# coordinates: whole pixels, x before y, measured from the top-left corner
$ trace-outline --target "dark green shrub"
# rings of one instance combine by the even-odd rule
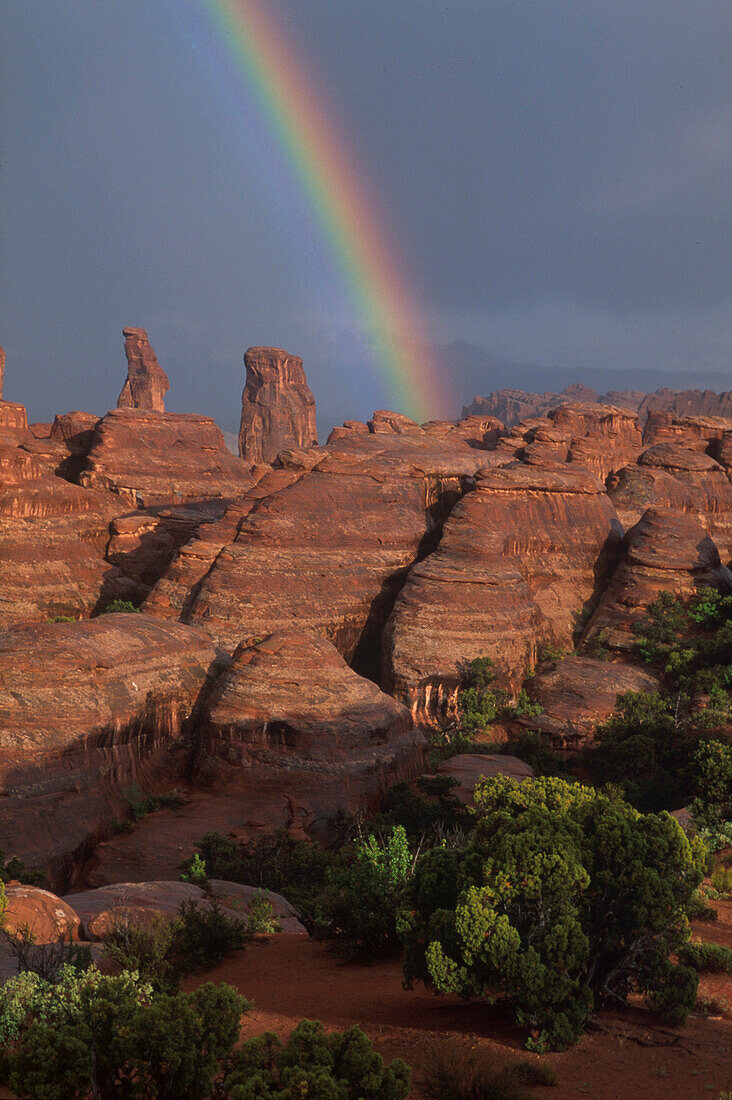
[[[423,847],[439,842],[446,834],[469,829],[474,821],[474,812],[457,798],[454,792],[459,785],[458,781],[449,776],[425,774],[416,781],[417,792],[408,783],[400,783],[388,789],[384,797],[383,810],[375,819],[374,824],[377,830],[383,833],[397,825],[403,826],[410,841],[414,843],[421,842]]]
[[[229,986],[206,984],[191,994],[153,995],[151,987],[127,972],[115,977],[105,976],[93,967],[82,975],[67,970],[55,986],[37,979],[33,986],[19,985],[21,978],[11,979],[0,993],[0,1029],[7,1018],[13,1022],[5,1049],[10,1088],[30,1100],[84,1100],[92,1094],[98,1100],[117,1100],[122,1097],[206,1100],[211,1094],[215,1079],[238,1037],[240,1017],[250,1004]]]
[[[149,920],[141,920],[121,914],[115,920],[111,931],[105,942],[105,955],[112,960],[123,970],[138,973],[142,982],[149,983],[154,992],[172,992],[178,987],[179,979],[173,957],[174,924],[161,915]]]
[[[607,1001],[623,1003],[631,992],[645,992],[671,1020],[687,1014],[695,998],[694,972],[668,961],[688,937],[687,908],[701,877],[688,842],[677,822],[667,814],[643,816],[620,799],[556,779],[515,780],[499,777],[484,782],[475,793],[479,819],[464,852],[435,849],[420,857],[412,879],[407,883],[401,929],[405,947],[404,967],[406,980],[420,979],[437,990],[479,997],[508,995],[519,1023],[529,1029],[532,1049],[560,1048],[576,1041],[593,1006]]]
[[[356,846],[355,858],[346,866],[330,874],[329,883],[322,897],[322,905],[330,937],[337,939],[346,955],[370,958],[398,953],[399,939],[397,928],[397,912],[401,904],[404,888],[412,874],[414,861],[403,826],[395,826],[387,837],[381,841],[372,834]]]
[[[409,1092],[411,1070],[400,1058],[385,1068],[382,1057],[373,1051],[371,1042],[357,1026],[327,1036],[321,1022],[302,1020],[284,1046],[275,1034],[267,1033],[245,1043],[234,1053],[225,1083],[230,1100],[295,1100],[300,1097],[311,1097],[316,1100],[403,1100]]]
[[[126,601],[121,599],[116,599],[105,606],[104,610],[99,614],[122,613],[140,613],[140,609],[130,601]]]
[[[0,883],[5,883],[15,880],[24,884],[42,887],[46,887],[46,874],[43,870],[27,868],[23,861],[15,856],[10,857],[0,848]]]
[[[173,924],[170,951],[175,969],[183,974],[198,970],[209,970],[216,966],[228,955],[245,947],[250,937],[246,924],[242,919],[228,917],[216,901],[199,906],[196,901],[182,902],[180,916]]]
[[[732,972],[732,950],[725,946],[704,941],[691,940],[679,950],[678,955],[680,961],[700,972]]]

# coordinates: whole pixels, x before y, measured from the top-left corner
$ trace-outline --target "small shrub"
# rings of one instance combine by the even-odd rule
[[[181,874],[181,881],[189,882],[202,888],[206,888],[208,884],[208,878],[206,870],[206,863],[199,853],[195,853],[189,862],[187,862],[186,867]]]
[[[27,868],[24,862],[16,856],[8,857],[4,851],[0,848],[0,883],[5,883],[15,880],[27,885],[46,887],[46,876],[43,870]]]
[[[193,901],[182,903],[180,917],[174,922],[171,949],[177,968],[181,974],[197,970],[209,970],[216,966],[228,955],[235,951],[243,949],[250,938],[246,925],[241,919],[229,918],[215,900],[204,908]]]
[[[698,996],[694,1007],[695,1011],[701,1015],[728,1018],[732,1018],[732,1005],[727,997],[721,995],[701,993]]]
[[[146,794],[135,784],[124,793],[129,806],[132,821],[136,823],[142,820],[148,815],[164,808],[178,808],[184,805],[184,799],[175,791],[164,795]]]
[[[732,972],[732,949],[718,944],[695,940],[691,940],[680,949],[678,956],[681,962],[701,972]]]
[[[533,1094],[526,1090],[537,1086],[556,1085],[556,1076],[551,1068],[540,1063],[517,1062],[499,1065],[493,1052],[485,1050],[467,1050],[456,1042],[442,1044],[432,1051],[427,1062],[423,1087],[429,1100],[530,1100]]]
[[[80,971],[86,970],[91,964],[92,959],[90,946],[72,941],[71,932],[60,934],[57,940],[47,943],[39,944],[29,925],[23,925],[13,934],[0,927],[0,938],[15,959],[20,972],[30,972],[52,984],[57,982],[61,973],[68,967]]]
[[[67,623],[76,622],[77,620],[74,616],[62,615],[58,615],[48,619],[47,621],[51,623]]]
[[[275,933],[280,931],[278,919],[276,918],[273,905],[264,892],[259,891],[249,904],[248,911],[247,930],[250,935],[263,935]]]
[[[149,920],[140,920],[136,916],[130,917],[123,912],[115,916],[112,930],[105,943],[105,954],[124,971],[136,972],[142,981],[149,984],[154,992],[173,992],[179,983],[173,958],[174,925],[160,914]]]
[[[371,1042],[357,1026],[327,1036],[321,1022],[302,1020],[284,1045],[274,1033],[266,1033],[245,1043],[232,1055],[224,1085],[230,1100],[263,1100],[267,1097],[298,1098],[312,1097],[324,1100],[404,1100],[409,1090],[412,1070],[399,1058],[386,1067],[381,1056],[373,1051]]]
[[[120,613],[140,613],[140,609],[131,602],[120,599],[116,599],[106,605],[101,614]]]
[[[714,889],[717,891],[720,898],[725,898],[732,893],[732,868],[728,867],[720,867],[713,872],[711,878],[711,883]]]

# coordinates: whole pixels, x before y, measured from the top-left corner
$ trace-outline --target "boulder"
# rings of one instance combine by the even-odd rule
[[[546,643],[570,645],[580,615],[597,597],[603,581],[615,564],[622,532],[613,508],[594,477],[568,464],[552,470],[518,464],[480,472],[475,491],[468,493],[453,510],[437,550],[414,566],[397,599],[383,637],[383,683],[388,691],[411,708],[416,721],[429,724],[451,717],[467,663],[481,655],[494,660],[501,685],[514,692],[535,662],[538,650]]]
[[[437,773],[455,779],[460,785],[454,789],[455,796],[466,805],[472,804],[475,787],[483,779],[501,775],[518,780],[531,777],[535,774],[532,767],[515,756],[498,754],[477,754],[459,754],[443,762],[437,769]]]
[[[125,327],[123,333],[125,340],[125,354],[128,366],[128,375],[117,402],[117,407],[121,409],[140,409],[164,412],[164,397],[169,388],[169,382],[166,374],[159,365],[156,355],[150,345],[146,331],[141,328]]]
[[[271,906],[280,931],[284,933],[307,934],[300,920],[297,910],[281,895],[266,889],[221,880],[211,879],[208,883],[209,894],[224,908],[248,918],[252,902],[264,898]]]
[[[629,691],[652,692],[659,689],[659,678],[651,672],[629,665],[614,663],[583,655],[571,655],[541,666],[529,686],[530,698],[543,707],[543,713],[535,717],[520,718],[515,721],[519,726],[543,732],[550,736],[553,748],[575,750],[592,741],[596,725],[609,717],[615,709],[617,696]]]
[[[78,481],[84,487],[110,492],[122,498],[128,507],[148,507],[167,504],[183,504],[212,499],[230,500],[242,496],[256,480],[247,467],[227,449],[222,432],[210,417],[187,414],[171,414],[140,408],[118,408],[107,414],[96,426],[88,455]]]
[[[79,622],[16,625],[0,633],[0,792],[4,800],[0,829],[0,848],[32,864],[48,868],[53,885],[64,880],[70,855],[91,841],[128,807],[125,794],[133,787],[166,791],[174,787],[188,756],[181,736],[217,654],[208,637],[188,627],[138,614],[113,614]]]
[[[242,397],[242,412],[239,439],[239,453],[247,463],[272,463],[280,451],[289,447],[306,447],[317,444],[315,400],[307,384],[302,359],[277,348],[254,347],[248,349],[244,356],[246,382]]]
[[[351,670],[332,644],[315,633],[297,628],[272,634],[255,644],[239,646],[229,667],[215,685],[202,717],[202,745],[209,770],[215,760],[218,788],[277,773],[285,790],[295,778],[300,781],[299,799],[309,802],[308,818],[374,800],[390,783],[413,776],[422,758],[422,741],[407,709]]]
[[[5,888],[7,903],[3,921],[3,931],[13,936],[20,936],[26,931],[31,935],[35,943],[39,945],[80,939],[80,920],[73,908],[65,900],[46,890],[12,881],[7,884]]]
[[[136,883],[118,883],[87,891],[65,895],[64,900],[74,911],[83,927],[87,939],[98,941],[106,940],[117,925],[123,922],[145,924],[151,923],[159,917],[171,922],[179,916],[182,904],[191,902],[210,909],[210,902],[203,890],[194,884],[177,881],[153,881]]]

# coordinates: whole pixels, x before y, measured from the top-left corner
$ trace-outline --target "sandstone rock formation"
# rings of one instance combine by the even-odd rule
[[[488,754],[473,753],[457,755],[443,762],[437,769],[437,773],[456,780],[459,784],[454,790],[456,797],[465,804],[472,805],[475,786],[483,779],[503,775],[519,780],[533,776],[534,772],[532,767],[516,757],[506,754]]]
[[[49,891],[17,882],[9,882],[5,888],[7,903],[3,921],[3,931],[16,938],[28,933],[37,945],[57,943],[61,939],[78,941],[80,937],[81,922],[73,907]]]
[[[627,654],[633,652],[636,636],[633,632],[633,623],[644,614],[645,608],[663,591],[670,591],[684,598],[690,597],[701,585],[732,582],[729,572],[722,567],[718,550],[697,517],[668,509],[654,507],[647,510],[638,523],[626,535],[623,555],[583,635],[582,648],[587,652],[598,645]]]
[[[0,400],[0,443],[9,446],[18,446],[30,437],[28,426],[26,409],[22,404]]]
[[[516,464],[481,472],[475,489],[453,509],[437,551],[414,566],[398,598],[384,634],[384,684],[391,693],[410,707],[417,721],[430,722],[450,714],[467,662],[481,655],[494,659],[503,685],[517,689],[543,643],[569,645],[580,614],[598,597],[603,579],[613,567],[622,532],[614,511],[599,483],[587,473],[568,466],[548,470]]]
[[[254,347],[248,349],[244,356],[246,371],[246,382],[242,397],[242,412],[239,439],[239,453],[247,463],[271,463],[280,451],[289,447],[301,448],[317,444],[315,401],[306,381],[302,359],[277,348]]]
[[[445,516],[483,461],[482,453],[458,441],[448,443],[419,429],[411,434],[353,432],[313,455],[313,467],[290,484],[259,501],[239,525],[234,541],[221,550],[191,599],[178,600],[189,607],[184,619],[209,632],[218,643],[232,649],[242,641],[298,625],[324,634],[359,672],[378,675],[378,635],[410,565],[431,548]],[[280,454],[283,466],[293,462],[298,469],[312,452],[305,451]]]
[[[169,382],[166,374],[159,365],[156,355],[150,345],[146,331],[141,328],[125,327],[123,333],[125,340],[125,354],[128,366],[128,375],[117,402],[117,409],[140,409],[164,412],[164,397],[169,388]]]
[[[288,773],[307,774],[310,787],[308,797],[315,802],[329,796],[318,792],[318,781],[325,779],[338,790],[337,799],[329,811],[352,802],[359,793],[371,798],[395,780],[412,776],[421,757],[421,737],[414,728],[409,711],[370,682],[352,671],[332,644],[311,631],[292,629],[273,634],[255,644],[238,647],[231,664],[216,684],[203,719],[203,746],[208,758],[222,762],[220,783],[238,778],[237,773],[264,775],[279,770],[286,786]]]
[[[659,688],[659,680],[655,674],[640,668],[585,656],[570,654],[562,659],[543,665],[529,684],[531,699],[543,707],[543,713],[538,716],[516,719],[518,725],[548,734],[554,747],[558,749],[575,750],[592,740],[596,724],[607,719],[615,709],[617,696],[629,691],[651,692]]]
[[[186,720],[190,715],[216,655],[209,638],[183,625],[137,615],[105,615],[84,622],[16,625],[0,633],[0,784],[4,810],[0,823],[0,848],[22,857],[27,863],[49,868],[53,884],[63,880],[68,855],[94,838],[125,806],[124,792],[135,783],[172,788],[183,760],[170,757]]]
[[[210,417],[185,414],[165,414],[134,408],[112,410],[97,424],[84,468],[78,478],[83,487],[106,490],[119,496],[130,506],[147,507],[169,503],[181,504],[218,498],[224,500],[242,496],[256,479],[247,467],[227,450],[221,431]]]
[[[0,344],[0,401],[3,395],[4,371],[5,371],[6,354],[2,346]]]

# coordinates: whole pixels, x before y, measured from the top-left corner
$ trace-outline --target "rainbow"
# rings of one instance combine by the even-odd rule
[[[249,97],[253,98],[266,126],[283,153],[299,187],[303,188],[330,250],[344,276],[358,315],[373,342],[377,361],[395,409],[423,422],[454,404],[445,390],[441,375],[427,353],[426,340],[427,326],[401,267],[368,200],[353,158],[340,140],[323,96],[319,93],[262,0],[198,0],[211,21]]]

